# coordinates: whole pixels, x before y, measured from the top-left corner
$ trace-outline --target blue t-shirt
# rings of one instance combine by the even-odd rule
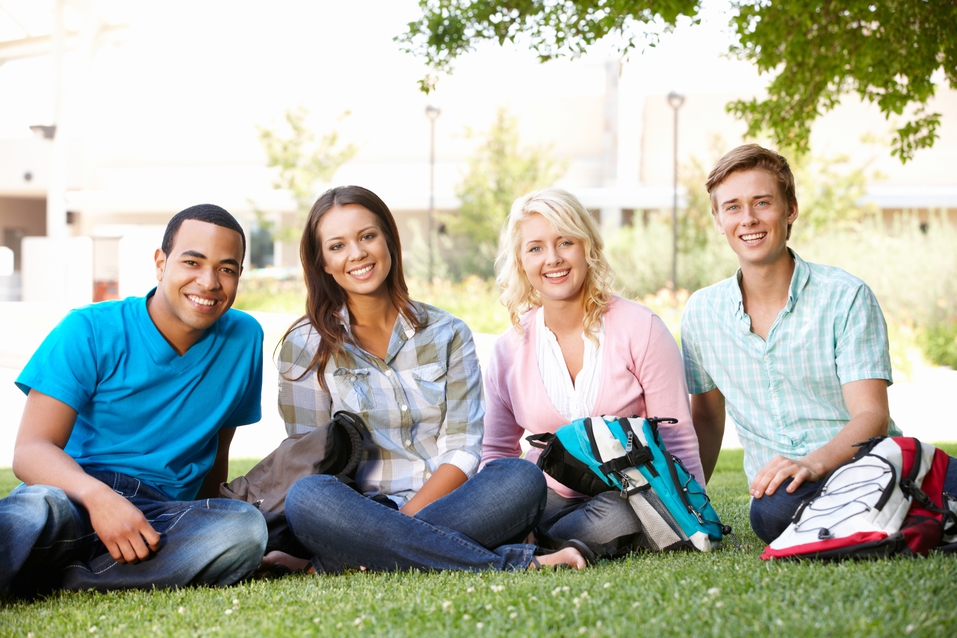
[[[170,346],[149,317],[145,300],[151,295],[99,303],[71,311],[40,345],[15,383],[25,394],[34,389],[76,409],[77,419],[65,450],[83,469],[117,471],[152,484],[173,500],[194,499],[217,454],[219,430],[257,422],[261,419],[262,355],[263,332],[257,321],[241,311],[229,309],[182,357]]]

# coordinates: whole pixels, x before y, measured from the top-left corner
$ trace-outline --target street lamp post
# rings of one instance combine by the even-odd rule
[[[430,122],[430,190],[428,220],[428,269],[429,283],[431,284],[434,275],[433,242],[434,208],[435,208],[434,196],[435,188],[434,171],[435,163],[435,123],[441,112],[439,108],[429,104],[424,111]]]
[[[672,90],[667,97],[668,102],[674,112],[673,128],[674,132],[674,158],[673,181],[673,209],[672,213],[673,239],[672,271],[671,276],[671,287],[673,291],[677,291],[677,266],[678,244],[678,224],[677,220],[678,200],[678,112],[684,101],[684,96]]]

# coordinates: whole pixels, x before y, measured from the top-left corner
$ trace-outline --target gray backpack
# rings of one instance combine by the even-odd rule
[[[260,509],[266,520],[269,533],[267,551],[278,550],[306,558],[309,554],[302,549],[292,535],[286,522],[284,509],[286,494],[293,484],[301,478],[316,474],[336,475],[344,482],[355,487],[354,478],[363,453],[363,431],[365,424],[360,416],[345,411],[338,411],[331,420],[306,433],[290,436],[246,474],[220,486],[220,497],[247,501]]]

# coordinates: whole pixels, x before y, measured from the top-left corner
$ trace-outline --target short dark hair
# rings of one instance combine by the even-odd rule
[[[164,254],[169,255],[174,243],[175,237],[182,223],[187,220],[195,220],[216,225],[236,231],[241,236],[243,251],[242,260],[245,256],[246,246],[246,239],[243,229],[236,219],[227,211],[221,207],[211,204],[199,204],[185,209],[173,216],[166,228],[161,247]]]

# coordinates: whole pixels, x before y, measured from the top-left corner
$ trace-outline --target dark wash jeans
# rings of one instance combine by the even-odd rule
[[[752,528],[758,537],[766,543],[770,543],[783,533],[790,523],[793,516],[802,503],[813,496],[820,486],[820,482],[806,482],[802,484],[791,494],[786,493],[786,487],[792,482],[789,477],[778,488],[773,495],[766,495],[759,499],[752,498],[750,509],[750,519]],[[957,461],[951,456],[944,482],[944,491],[957,497]]]
[[[235,583],[259,568],[266,542],[266,526],[260,511],[245,502],[225,499],[211,499],[196,501],[171,501],[156,489],[132,477],[120,473],[90,471],[90,475],[105,483],[142,511],[161,538],[160,549],[146,560],[135,564],[116,563],[93,531],[87,510],[72,502],[60,488],[40,485],[19,487],[0,502],[0,592],[12,585],[13,592],[24,595],[55,589],[85,590],[142,589],[186,586],[192,584],[225,585]]]
[[[332,476],[316,475],[300,479],[289,491],[285,505],[287,520],[297,540],[313,555],[312,564],[319,573],[337,573],[362,566],[372,571],[438,570],[519,570],[527,568],[537,547],[520,543],[540,520],[545,505],[546,485],[541,471],[532,463],[519,459],[500,459],[491,462],[456,490],[430,504],[411,517],[364,496]]]

